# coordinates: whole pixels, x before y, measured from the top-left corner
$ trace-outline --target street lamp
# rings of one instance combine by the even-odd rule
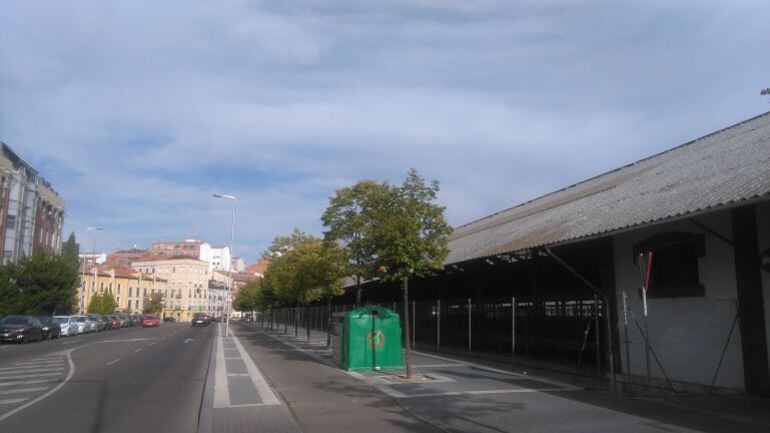
[[[88,232],[94,230],[98,231],[102,231],[104,227],[86,227],[84,242],[83,249],[83,261],[81,273],[81,286],[85,281],[85,267],[87,251]],[[84,292],[87,292],[87,287],[84,287]]]
[[[225,337],[229,336],[229,322],[231,311],[230,311],[232,292],[232,287],[233,283],[232,276],[232,263],[229,263],[228,270],[228,290],[225,302],[226,320]],[[214,193],[213,196],[217,198],[222,198],[232,200],[231,229],[230,249],[231,259],[234,254],[233,244],[234,236],[234,223],[236,202],[236,198],[234,195],[226,194],[220,194]]]

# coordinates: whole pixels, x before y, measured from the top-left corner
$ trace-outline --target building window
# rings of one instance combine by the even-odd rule
[[[130,312],[131,308],[132,302],[133,301],[129,300],[127,302],[127,308]]]
[[[117,294],[120,294],[121,292],[121,283],[118,283],[117,286]]]
[[[116,299],[116,308],[120,308],[120,299],[121,299],[119,295]]]
[[[100,293],[103,293],[104,291],[104,284],[102,281],[100,284]]]
[[[704,235],[684,232],[667,232],[648,238],[634,246],[634,253],[635,263],[639,266],[640,254],[651,251],[653,256],[649,279],[648,297],[653,298],[700,297],[705,296],[705,288],[700,282],[698,264],[698,258],[705,256],[705,242]]]
[[[131,286],[129,286],[129,290],[128,295],[129,298],[133,296],[133,290]]]

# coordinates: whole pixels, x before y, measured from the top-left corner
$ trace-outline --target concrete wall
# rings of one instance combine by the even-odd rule
[[[648,301],[648,317],[650,342],[670,380],[709,385],[715,372],[736,314],[737,291],[732,247],[714,236],[705,234],[705,255],[699,259],[699,278],[705,289],[705,297],[673,298],[655,298]],[[620,325],[620,348],[623,372],[626,368],[625,346],[623,336],[623,310],[622,303],[623,291],[628,295],[629,305],[643,327],[643,313],[642,300],[639,294],[640,282],[639,270],[634,263],[633,245],[655,234],[673,231],[703,233],[702,229],[686,220],[616,235],[613,239],[614,243],[616,286],[618,293],[618,314]],[[744,389],[740,329],[736,324],[715,386],[740,390]],[[629,315],[631,374],[641,376],[646,376],[644,341]],[[720,212],[698,217],[697,220],[729,239],[732,237],[729,212]],[[652,355],[650,359],[652,378],[664,378]]]
[[[770,203],[764,203],[757,206],[757,219],[758,245],[760,253],[766,249],[770,249]],[[765,326],[768,349],[768,358],[770,358],[770,272],[763,271],[762,276],[763,294],[765,318]]]

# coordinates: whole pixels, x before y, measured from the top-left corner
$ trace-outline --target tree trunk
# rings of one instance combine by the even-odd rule
[[[361,282],[361,278],[358,274],[356,277],[357,282],[356,289],[356,307],[360,307],[362,304],[362,295]]]
[[[410,331],[409,308],[408,283],[408,277],[403,279],[404,312],[404,324],[405,358],[406,379],[411,379],[411,356]]]
[[[331,344],[331,328],[332,324],[331,303],[331,297],[330,293],[328,297],[327,295],[327,348],[329,348]]]
[[[294,309],[293,313],[294,331],[294,336],[296,337],[298,336],[299,308],[299,303],[297,303]]]
[[[310,310],[310,306],[306,303],[305,310],[305,314],[306,334],[306,338],[308,342],[310,342],[310,338],[311,330],[310,331],[311,324],[310,319],[311,321]]]

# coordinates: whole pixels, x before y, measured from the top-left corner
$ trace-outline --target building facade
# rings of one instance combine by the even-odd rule
[[[181,254],[171,257],[164,255],[151,256],[139,261],[134,261],[131,266],[135,270],[143,273],[155,275],[168,283],[163,293],[164,301],[163,317],[171,317],[180,321],[189,321],[195,312],[211,312],[214,307],[214,293],[208,289],[211,276],[208,263],[185,254]]]
[[[65,203],[47,181],[38,175],[37,171],[12,150],[7,144],[0,142],[0,243],[3,247],[0,251],[0,262],[16,262],[20,257],[32,255],[33,251],[39,250],[49,253],[60,253],[62,245],[61,235],[65,210]]]
[[[128,268],[103,265],[87,265],[84,273],[81,268],[81,284],[78,290],[77,297],[78,310],[80,314],[88,312],[88,306],[93,296],[106,293],[112,294],[116,302],[116,311],[130,313],[141,313],[146,302],[155,292],[165,294],[168,286],[168,281],[155,275]]]

